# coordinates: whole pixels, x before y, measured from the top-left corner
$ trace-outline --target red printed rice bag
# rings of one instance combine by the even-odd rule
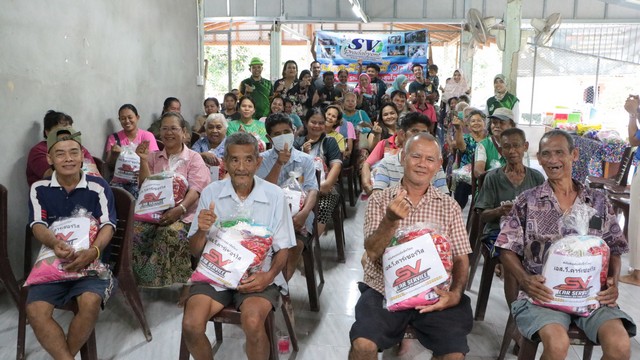
[[[86,268],[78,272],[66,272],[63,267],[71,261],[59,258],[55,255],[54,250],[42,244],[39,254],[33,267],[24,285],[30,285],[65,281],[72,280],[88,276],[98,276],[108,271],[108,269],[98,258]],[[78,209],[73,216],[67,218],[59,219],[49,226],[57,238],[66,241],[76,251],[89,249],[95,240],[99,230],[99,222],[84,209]]]
[[[590,219],[598,212],[586,204],[579,203],[573,206],[570,211],[562,218],[563,233],[577,232],[577,235],[568,235],[553,243],[544,256],[544,264],[542,275],[546,278],[545,285],[553,291],[553,300],[546,303],[531,300],[535,304],[555,309],[567,313],[585,317],[589,316],[593,311],[601,306],[596,298],[597,294],[607,282],[610,250],[602,238],[588,235]]]
[[[188,183],[185,177],[179,173],[171,172],[164,172],[147,177],[140,188],[139,196],[136,202],[134,219],[137,221],[157,223],[165,210],[173,208],[176,204],[180,204],[183,201],[188,189]]]
[[[114,175],[111,182],[115,184],[126,184],[137,183],[140,166],[140,158],[135,152],[137,144],[132,143],[131,144],[122,146],[122,150],[115,164]]]
[[[389,246],[385,251],[382,259],[384,274],[386,307],[390,311],[397,311],[413,309],[417,306],[422,306],[434,304],[439,301],[439,297],[435,292],[436,287],[442,290],[449,290],[453,259],[450,243],[440,232],[437,226],[426,223],[418,223],[397,231]]]
[[[246,219],[238,219],[222,222],[214,231],[214,236],[206,244],[196,269],[189,280],[191,282],[204,282],[219,287],[217,288],[235,289],[241,281],[255,273],[262,271],[262,267],[265,260],[271,253],[271,247],[273,240],[271,231],[267,228],[253,223]]]
[[[538,305],[548,307],[567,313],[587,317],[601,305],[596,299],[597,294],[606,282],[608,272],[609,256],[609,247],[601,238],[593,236],[576,235],[562,238],[553,244],[545,255],[545,264],[543,268],[542,275],[546,278],[545,285],[553,290],[553,300],[546,303],[532,301]]]

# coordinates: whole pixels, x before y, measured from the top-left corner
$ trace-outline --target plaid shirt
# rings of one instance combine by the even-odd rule
[[[561,230],[560,223],[564,213],[560,208],[558,201],[549,183],[546,181],[541,185],[528,190],[519,195],[510,213],[504,221],[499,235],[496,241],[496,246],[512,251],[523,258],[523,267],[529,274],[541,274],[543,269],[545,254],[551,245],[564,236],[575,233],[575,231]],[[588,235],[600,237],[609,245],[611,255],[619,255],[628,251],[628,244],[618,223],[612,205],[602,191],[589,189],[580,183],[574,180],[574,184],[578,187],[578,195],[574,204],[585,203],[594,208],[597,212],[589,223]],[[526,298],[525,293],[521,292],[518,298]]]
[[[420,222],[427,222],[440,226],[444,236],[450,241],[453,256],[459,256],[468,254],[472,252],[465,227],[462,219],[460,206],[450,196],[441,193],[433,186],[429,186],[419,203],[411,209],[408,216],[399,222],[399,229]],[[364,233],[365,239],[372,235],[377,229],[385,214],[388,206],[395,197],[400,184],[382,191],[374,192],[368,202],[364,223]],[[364,283],[384,295],[384,283],[382,265],[382,258],[372,261],[367,256],[364,271]]]

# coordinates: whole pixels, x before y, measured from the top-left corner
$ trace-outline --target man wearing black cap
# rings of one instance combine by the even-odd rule
[[[29,207],[29,222],[34,236],[43,246],[52,250],[56,257],[63,261],[65,273],[78,272],[93,263],[99,256],[110,241],[115,229],[116,219],[115,205],[112,192],[106,181],[101,178],[85,174],[81,169],[83,160],[80,133],[69,127],[53,129],[47,136],[48,162],[55,168],[51,178],[35,182],[31,187]],[[31,285],[29,289],[26,308],[27,316],[37,338],[45,350],[55,359],[73,359],[93,330],[100,310],[115,288],[115,280],[108,270],[97,276],[87,276],[72,280]],[[60,220],[71,218],[77,210],[85,210],[98,224],[99,229],[90,247],[83,249],[74,248],[54,232]],[[73,299],[77,301],[78,311],[72,320],[67,335],[52,317],[54,307],[61,307]]]

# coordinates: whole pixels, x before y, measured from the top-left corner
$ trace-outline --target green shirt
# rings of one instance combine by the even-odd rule
[[[257,118],[265,117],[269,115],[270,111],[270,98],[273,94],[273,89],[272,84],[269,80],[262,78],[257,81],[251,77],[246,79],[241,82],[239,91],[242,94],[253,99],[255,103],[256,110],[254,116]],[[245,91],[247,85],[254,87],[253,91],[248,93]]]
[[[495,169],[488,172],[485,177],[482,187],[479,191],[475,206],[478,209],[490,210],[499,207],[503,201],[513,201],[521,193],[527,190],[542,184],[545,181],[543,175],[537,170],[525,167],[525,178],[521,184],[517,186],[513,185],[505,173],[503,168]],[[486,222],[483,233],[488,234],[492,231],[498,231],[500,228],[499,220],[495,222],[487,223]]]
[[[240,120],[234,120],[229,123],[226,134],[228,136],[234,133],[239,131],[241,126],[244,130],[244,131],[253,135],[258,135],[263,142],[268,143],[267,134],[266,129],[264,123],[254,119],[249,125],[245,124]]]
[[[516,96],[508,92],[506,92],[502,100],[497,100],[494,96],[487,99],[487,110],[490,116],[496,110],[494,109],[501,108],[506,108],[512,110],[514,106],[519,100]]]
[[[479,143],[484,147],[486,154],[485,171],[489,170],[496,167],[498,166],[493,166],[497,160],[499,162],[501,167],[506,165],[506,161],[500,153],[494,144],[492,140],[492,136],[488,136]]]

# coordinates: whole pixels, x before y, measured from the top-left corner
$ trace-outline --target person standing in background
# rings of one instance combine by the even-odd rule
[[[321,72],[321,64],[317,61],[314,60],[310,65],[310,69],[312,76],[311,84],[317,89],[315,90],[319,90],[323,88],[325,84],[324,83],[323,76],[320,76]]]
[[[640,177],[636,168],[631,185],[629,219],[624,220],[629,222],[628,233],[628,238],[630,251],[629,264],[630,268],[630,273],[626,275],[620,276],[620,281],[629,284],[640,286],[640,249],[639,245],[640,229],[640,223],[636,221],[630,221],[637,219],[640,213]],[[638,129],[638,121],[640,118],[640,99],[639,95],[629,95],[624,106],[629,115],[629,123],[628,128],[629,142],[631,146],[640,146],[640,132]],[[635,159],[640,161],[640,152],[636,151]]]
[[[499,74],[494,77],[494,96],[487,99],[487,105],[486,110],[489,115],[493,115],[493,112],[498,108],[506,108],[511,110],[514,115],[513,119],[517,124],[520,118],[519,103],[519,99],[515,96],[507,91],[506,79],[504,75]]]
[[[249,65],[249,68],[251,72],[251,77],[245,79],[241,82],[239,92],[243,95],[253,99],[256,105],[255,117],[259,118],[268,116],[270,111],[270,98],[273,94],[273,87],[271,82],[267,79],[262,78],[263,62],[259,57],[253,57]]]

